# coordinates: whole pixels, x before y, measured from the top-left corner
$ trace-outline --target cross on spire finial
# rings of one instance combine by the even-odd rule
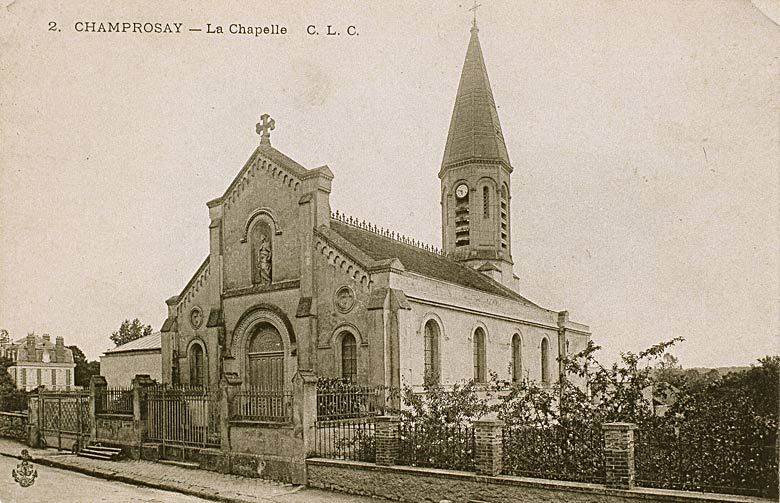
[[[473,26],[475,29],[477,25],[476,18],[477,9],[482,6],[476,1],[478,0],[474,0],[474,6],[467,10],[473,12]]]
[[[257,134],[261,135],[261,144],[266,144],[270,145],[270,131],[275,130],[275,120],[267,114],[264,114],[260,116],[261,122],[257,123],[256,128]]]

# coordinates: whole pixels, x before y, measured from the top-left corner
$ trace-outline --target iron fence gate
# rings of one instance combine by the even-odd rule
[[[161,386],[149,388],[145,391],[146,415],[146,429],[145,440],[165,444],[199,447],[220,447],[220,427],[218,394],[206,388],[165,387]]]
[[[88,391],[45,392],[38,393],[39,403],[39,428],[44,444],[51,445],[55,435],[58,450],[63,450],[63,436],[66,441],[72,440],[72,450],[79,450],[81,446],[86,445],[92,428],[92,418],[90,412],[90,396]]]

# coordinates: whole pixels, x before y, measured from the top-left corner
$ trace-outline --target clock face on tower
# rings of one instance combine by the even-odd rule
[[[464,184],[460,184],[456,189],[455,194],[457,198],[461,199],[465,197],[468,193],[468,187]]]

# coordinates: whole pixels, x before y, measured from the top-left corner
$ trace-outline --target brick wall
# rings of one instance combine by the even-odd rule
[[[427,502],[438,503],[443,500],[459,503],[477,501],[495,503],[545,503],[549,502],[576,503],[635,503],[639,502],[712,503],[716,502],[741,503],[765,503],[769,500],[738,496],[649,489],[645,488],[630,490],[608,488],[602,485],[504,476],[490,477],[457,471],[395,466],[381,466],[367,463],[316,458],[307,460],[307,485],[314,487],[405,502]]]

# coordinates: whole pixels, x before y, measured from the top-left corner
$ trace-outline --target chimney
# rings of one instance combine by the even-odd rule
[[[42,337],[45,342],[50,342],[50,335],[45,333],[44,333]]]
[[[55,340],[56,362],[64,362],[65,358],[65,353],[64,340],[62,336],[57,336]]]
[[[26,343],[27,361],[35,361],[35,344],[36,338],[34,334],[28,334],[26,339]]]
[[[564,327],[569,321],[569,312],[567,311],[562,311],[558,312],[558,326],[560,327]]]

